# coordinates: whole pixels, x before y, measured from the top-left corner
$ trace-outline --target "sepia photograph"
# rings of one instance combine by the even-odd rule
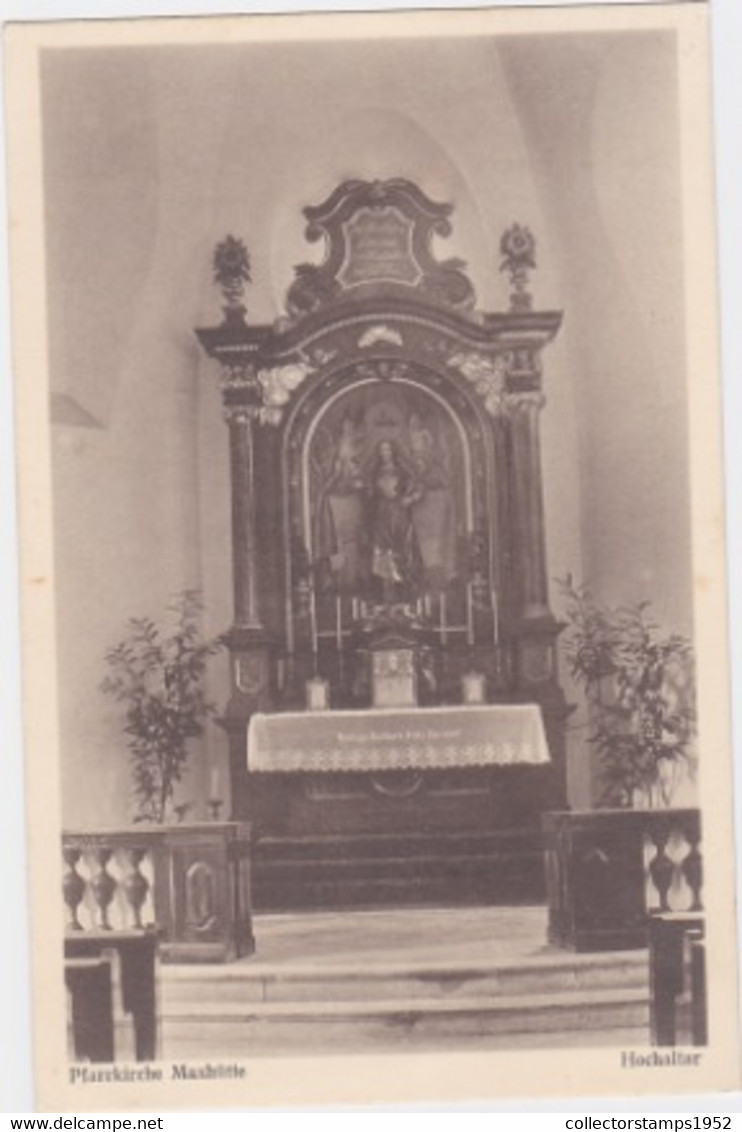
[[[739,1087],[736,940],[707,6],[682,3],[595,7],[19,25],[6,28],[14,374],[16,389],[36,1082],[40,1102],[61,1111],[295,1103],[692,1091]]]

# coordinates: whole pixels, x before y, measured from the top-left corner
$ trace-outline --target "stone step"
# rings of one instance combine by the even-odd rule
[[[452,859],[447,857],[414,859],[403,862],[388,858],[335,861],[277,861],[255,865],[253,872],[254,908],[262,912],[342,908],[353,909],[395,907],[498,905],[534,904],[544,899],[545,884],[542,854],[536,852],[492,858],[485,857]]]
[[[168,1058],[198,1056],[197,1049],[208,1049],[210,1057],[286,1053],[337,1049],[347,1052],[404,1048],[461,1048],[470,1041],[485,1049],[492,1039],[501,1039],[511,1049],[513,1035],[538,1035],[542,1045],[553,1045],[555,1034],[583,1034],[597,1035],[596,1044],[609,1040],[608,1036],[630,1031],[647,1041],[648,1005],[645,987],[614,988],[559,993],[462,997],[449,1001],[433,998],[340,1002],[241,1002],[163,1006],[162,1021],[163,1048]]]
[[[278,966],[253,960],[225,967],[163,967],[162,1000],[168,1009],[190,1004],[297,1002],[308,1003],[424,1000],[438,995],[441,1001],[493,999],[502,996],[596,991],[611,988],[636,988],[647,992],[648,972],[646,951],[593,956],[545,955],[506,964],[379,964],[287,965]]]
[[[484,905],[530,903],[545,899],[545,884],[541,833],[537,830],[507,830],[499,832],[387,834],[355,834],[257,839],[253,854],[253,897],[256,910],[294,910],[318,908],[352,908],[388,906]]]
[[[306,1038],[298,1042],[289,1035],[272,1034],[270,1040],[243,1040],[235,1051],[232,1027],[209,1026],[205,1035],[181,1027],[176,1023],[166,1028],[167,1058],[176,1061],[200,1061],[218,1058],[276,1056],[307,1056]],[[584,1031],[577,1029],[570,1031],[552,1031],[545,1035],[540,1031],[519,1033],[459,1034],[455,1041],[419,1035],[405,1047],[394,1047],[395,1051],[415,1053],[447,1052],[466,1053],[483,1053],[500,1050],[509,1052],[526,1049],[584,1049],[586,1042]],[[637,1026],[590,1031],[589,1044],[591,1048],[631,1049],[648,1045],[648,1025],[644,1022]],[[350,1049],[351,1053],[382,1054],[389,1051],[389,1045],[370,1038],[364,1045],[359,1037]],[[333,1045],[311,1045],[314,1052],[332,1054],[349,1050],[347,1041],[344,1037]]]
[[[408,860],[415,858],[439,858],[445,853],[453,858],[471,856],[501,854],[518,852],[523,848],[542,849],[542,837],[540,829],[518,829],[498,831],[476,831],[469,833],[434,832],[312,835],[289,837],[258,837],[253,852],[254,860],[260,863],[278,858],[301,865],[307,861],[336,859],[340,863],[352,858]]]

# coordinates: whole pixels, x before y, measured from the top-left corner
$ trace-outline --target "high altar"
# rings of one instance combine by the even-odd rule
[[[557,680],[555,647],[559,628],[548,605],[539,435],[543,349],[559,330],[561,313],[533,311],[527,272],[535,266],[533,237],[516,224],[501,238],[501,265],[511,280],[509,310],[481,312],[461,260],[434,258],[432,238],[450,236],[452,206],[432,202],[414,183],[399,180],[343,183],[322,205],[305,209],[308,241],[323,243],[323,262],[298,266],[283,316],[270,326],[251,326],[241,298],[250,273],[245,245],[230,236],[215,250],[215,277],[226,299],[222,325],[197,331],[203,349],[220,364],[231,457],[234,621],[228,635],[232,689],[223,719],[229,742],[233,816],[254,824],[255,906],[279,909],[349,904],[528,901],[543,896],[540,814],[565,806],[565,701]]]

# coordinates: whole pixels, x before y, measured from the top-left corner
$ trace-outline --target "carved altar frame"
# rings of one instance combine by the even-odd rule
[[[538,416],[544,403],[542,352],[560,328],[561,312],[533,310],[526,272],[535,265],[531,233],[515,224],[504,236],[499,251],[511,282],[510,309],[493,313],[476,310],[473,290],[460,260],[436,261],[431,252],[432,236],[449,234],[451,206],[433,203],[410,181],[346,182],[321,206],[306,209],[308,240],[325,240],[326,256],[320,265],[300,265],[286,299],[287,314],[271,326],[250,326],[241,297],[250,267],[245,247],[230,236],[215,253],[215,274],[226,298],[222,324],[196,332],[205,351],[219,363],[225,412],[230,431],[234,592],[234,621],[228,635],[233,687],[223,722],[230,739],[233,808],[236,816],[256,818],[250,799],[246,729],[252,713],[298,706],[297,690],[318,668],[318,645],[309,657],[294,633],[295,535],[307,518],[299,497],[306,487],[302,466],[313,424],[331,399],[361,382],[416,387],[440,401],[466,434],[469,468],[467,534],[484,528],[487,572],[477,620],[466,641],[432,640],[447,664],[440,702],[454,702],[462,673],[473,668],[485,674],[489,701],[535,701],[541,705],[553,762],[547,796],[551,808],[565,804],[564,721],[568,712],[557,678],[555,644],[560,628],[549,609]],[[270,501],[256,489],[256,471],[278,487]],[[373,259],[375,238],[385,251]]]

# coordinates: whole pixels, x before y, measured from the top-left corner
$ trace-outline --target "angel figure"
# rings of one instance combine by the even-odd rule
[[[423,565],[411,512],[412,507],[424,496],[424,490],[414,474],[405,468],[394,444],[389,440],[382,440],[377,444],[368,485],[369,503],[370,567],[371,580],[385,603],[408,600],[418,594],[423,576]]]

